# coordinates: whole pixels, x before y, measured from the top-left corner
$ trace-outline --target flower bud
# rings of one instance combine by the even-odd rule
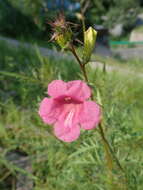
[[[83,20],[83,15],[80,13],[76,13],[76,17],[80,20]]]
[[[48,23],[52,26],[52,30],[54,31],[53,35],[51,39],[52,40],[50,41],[55,40],[60,47],[64,49],[65,48],[67,47],[70,42],[72,38],[72,32],[71,30],[68,22],[66,22],[65,17],[63,14],[60,14],[56,20],[52,23]]]
[[[66,32],[59,34],[55,37],[55,40],[60,47],[64,49],[65,48],[66,48],[71,40],[72,34],[70,31],[66,31]]]
[[[97,35],[97,31],[95,30],[91,27],[89,27],[87,31],[84,32],[84,43],[83,58],[83,62],[86,63],[90,61],[90,58],[93,50],[95,46],[95,43]]]

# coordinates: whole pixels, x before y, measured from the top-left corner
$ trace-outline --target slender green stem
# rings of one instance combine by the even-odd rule
[[[86,82],[88,83],[88,79],[87,74],[85,68],[85,64],[82,64],[82,63],[79,57],[76,52],[75,48],[74,48],[73,44],[70,44],[70,50],[73,54],[78,62],[82,71]]]
[[[110,151],[111,155],[112,153],[113,158],[116,162],[116,163],[120,169],[124,172],[124,171],[119,161],[115,155],[108,141],[105,136],[102,125],[100,122],[99,126],[100,134],[102,138],[102,139]]]
[[[70,45],[70,50],[73,54],[78,62],[81,68],[82,68],[82,63],[78,55],[77,54],[75,49],[72,43]]]
[[[105,146],[106,153],[107,153],[109,158],[112,160],[112,158],[116,161],[116,163],[118,166],[122,171],[123,173],[124,171],[118,159],[115,155],[114,152],[111,147],[108,141],[105,136],[103,128],[101,122],[99,125],[99,131],[102,139]],[[71,51],[75,57],[79,64],[84,76],[85,80],[87,83],[89,82],[85,67],[85,64],[82,64],[82,62],[77,54],[73,45],[71,43]],[[91,98],[93,101],[93,96]],[[111,156],[112,154],[112,157]]]

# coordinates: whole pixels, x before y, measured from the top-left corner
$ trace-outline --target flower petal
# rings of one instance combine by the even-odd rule
[[[79,137],[80,133],[80,129],[79,125],[75,124],[73,126],[69,127],[65,126],[63,122],[58,122],[55,124],[54,131],[54,132],[57,138],[65,142],[70,142],[74,141]]]
[[[67,92],[69,96],[73,97],[74,98],[82,101],[87,99],[89,98],[91,94],[91,90],[90,89],[87,85],[87,84],[80,80],[74,80],[76,81],[71,81],[67,83],[68,92]]]
[[[58,104],[51,98],[50,99],[48,98],[44,98],[41,103],[40,105],[39,112],[40,117],[42,118],[45,123],[50,124],[54,123],[58,117],[60,112],[60,109]]]
[[[82,128],[86,130],[89,130],[95,128],[99,123],[101,118],[99,117],[101,117],[101,113],[100,106],[94,102],[92,101],[85,101],[83,105],[83,108],[80,114],[80,123]]]
[[[67,85],[64,81],[60,80],[55,80],[51,82],[48,86],[48,94],[53,97],[55,98],[63,95],[66,94],[67,86]]]

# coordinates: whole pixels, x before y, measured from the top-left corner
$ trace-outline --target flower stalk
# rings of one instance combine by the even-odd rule
[[[101,137],[101,141],[102,140],[106,155],[107,163],[108,168],[110,172],[110,178],[112,182],[113,180],[113,175],[112,171],[114,166],[114,160],[116,164],[121,171],[124,175],[124,179],[123,181],[127,183],[126,175],[124,170],[120,163],[120,162],[116,156],[115,156],[114,152],[111,147],[106,137],[104,132],[103,127],[102,121],[101,121],[98,127],[99,129],[99,133]],[[76,59],[79,64],[80,67],[83,74],[84,78],[87,83],[89,83],[89,81],[85,66],[86,66],[87,63],[85,62],[83,63],[76,52],[75,48],[74,48],[73,44],[70,44],[70,50]],[[92,101],[94,98],[92,93],[91,97]],[[124,190],[128,190],[127,189],[124,185]]]
[[[74,48],[73,44],[70,44],[70,50],[76,59],[79,64],[84,77],[86,82],[88,83],[89,82],[88,79],[85,67],[85,64],[83,64],[76,52],[75,48]]]
[[[67,30],[68,23],[66,22],[64,17],[62,16],[53,24],[52,24],[54,27],[54,36],[51,38],[53,39],[63,48],[69,50],[73,55],[77,61],[80,67],[82,73],[84,77],[85,82],[89,85],[89,81],[86,69],[86,64],[88,64],[90,60],[92,52],[94,48],[97,35],[97,32],[91,27],[86,31],[85,32],[85,27],[84,20],[82,20],[84,35],[84,43],[82,59],[81,59],[77,53],[75,48],[73,44],[72,38],[73,34],[71,30]],[[101,120],[98,126],[98,131],[101,137],[105,151],[107,163],[107,166],[109,170],[110,181],[115,185],[113,173],[114,165],[115,162],[116,164],[116,165],[124,175],[124,179],[122,181],[123,186],[122,186],[121,190],[125,190],[127,189],[126,187],[127,183],[125,171],[124,170],[115,154],[106,137],[103,128],[103,124],[102,120]],[[92,102],[94,98],[93,96],[93,93],[91,93],[91,98]],[[126,186],[125,184],[126,182]]]

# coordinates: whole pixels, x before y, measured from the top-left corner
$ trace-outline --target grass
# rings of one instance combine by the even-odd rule
[[[71,144],[63,143],[55,138],[52,134],[52,127],[43,124],[37,113],[40,101],[45,96],[48,83],[55,79],[62,79],[66,81],[82,78],[77,64],[69,60],[58,59],[51,57],[42,57],[38,50],[32,51],[23,48],[15,49],[8,47],[7,44],[0,43],[0,48],[1,52],[0,57],[0,189],[5,190],[13,190],[14,186],[12,180],[19,173],[23,173],[34,181],[34,190],[82,190],[102,190],[123,189],[118,170],[113,171],[116,177],[113,182],[110,178],[109,172],[105,165],[106,161],[103,146],[97,129],[90,131],[82,131],[79,139]],[[87,66],[90,82],[93,86],[95,98],[99,100],[102,97],[104,121],[106,128],[106,135],[125,171],[127,178],[128,190],[143,190],[143,184],[142,171],[143,165],[143,131],[142,127],[143,119],[143,114],[142,110],[143,104],[142,98],[143,90],[143,80],[123,75],[120,73],[106,73],[98,69],[94,70]],[[6,155],[13,150],[19,150],[27,154],[31,162],[32,172],[24,171],[8,161]]]
[[[143,32],[143,27],[141,26],[139,26],[135,28],[134,31],[137,32]]]
[[[106,65],[113,66],[118,67],[116,68],[121,68],[128,71],[134,72],[135,75],[138,75],[138,73],[142,73],[143,72],[143,68],[142,59],[138,58],[134,58],[126,60],[123,59],[119,57],[103,57],[93,54],[92,57],[92,61],[94,61],[106,63]]]

